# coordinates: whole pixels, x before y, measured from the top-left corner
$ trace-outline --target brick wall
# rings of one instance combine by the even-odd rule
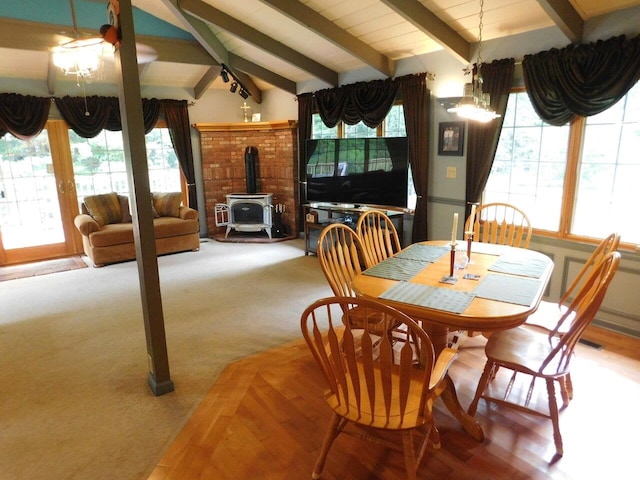
[[[201,150],[206,213],[208,232],[210,237],[217,233],[223,233],[226,229],[215,226],[215,203],[226,203],[226,195],[230,193],[246,193],[246,179],[244,154],[246,147],[252,146],[258,149],[258,160],[256,164],[256,175],[257,193],[273,193],[273,204],[285,204],[284,224],[289,234],[297,234],[300,230],[298,223],[299,200],[297,175],[298,167],[297,136],[297,122],[293,121],[231,124],[199,124],[195,125],[200,134],[200,146]]]

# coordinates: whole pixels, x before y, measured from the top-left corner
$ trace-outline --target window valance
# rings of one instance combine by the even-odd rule
[[[50,98],[42,97],[27,96],[11,93],[0,94],[0,139],[8,132],[20,139],[25,140],[38,135],[43,129],[48,119],[51,101]]]
[[[627,92],[640,78],[640,35],[630,40],[623,35],[587,44],[571,45],[561,49],[553,49],[535,54],[525,56],[523,60],[523,72],[527,92],[536,111],[541,118],[552,125],[563,125],[577,116],[589,116],[597,114],[609,108],[624,96]]]

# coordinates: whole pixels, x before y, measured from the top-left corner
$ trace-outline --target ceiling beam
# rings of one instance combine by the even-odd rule
[[[321,36],[343,50],[358,58],[369,66],[389,77],[394,76],[395,62],[379,52],[358,38],[352,35],[311,8],[302,3],[289,0],[259,0],[263,3],[267,4],[292,20]]]
[[[179,4],[182,9],[201,20],[217,26],[253,45],[324,81],[333,86],[338,85],[338,73],[264,34],[256,29],[245,24],[225,13],[200,0],[180,0]]]
[[[429,10],[416,0],[380,0],[386,5],[422,31],[424,33],[435,40],[457,59],[466,65],[471,62],[471,45],[465,39]]]
[[[230,52],[229,55],[230,66],[234,69],[257,77],[270,84],[285,91],[293,94],[297,94],[297,87],[296,83],[272,72]]]
[[[563,33],[572,43],[578,43],[582,41],[584,25],[584,21],[580,15],[571,4],[569,0],[537,0],[540,5]]]
[[[222,67],[220,66],[211,66],[197,84],[194,87],[194,98],[199,99],[206,91],[220,74]]]
[[[193,16],[181,8],[179,4],[179,0],[161,0],[182,23],[185,27],[208,52],[216,61],[220,65],[228,65],[229,61],[229,53],[222,43],[218,39],[205,22],[200,19]],[[241,72],[236,72],[230,67],[229,67],[238,77],[256,102],[261,104],[262,98],[262,92],[255,84],[251,78]]]

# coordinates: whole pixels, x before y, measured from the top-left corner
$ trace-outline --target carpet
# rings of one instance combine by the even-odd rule
[[[54,275],[40,275],[13,282],[0,282],[0,476],[1,480],[146,480],[228,363],[300,338],[300,314],[312,301],[332,293],[315,257],[305,256],[303,239],[268,244],[228,243],[203,240],[200,250],[158,257],[163,312],[170,368],[175,391],[155,398],[147,384],[148,363],[137,266],[135,261],[94,268],[85,268]]]
[[[70,257],[38,262],[0,267],[0,281],[4,281],[49,274],[79,269],[88,267],[87,263],[79,256]]]

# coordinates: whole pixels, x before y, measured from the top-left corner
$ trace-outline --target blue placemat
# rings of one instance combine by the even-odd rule
[[[441,258],[446,253],[451,249],[447,247],[417,244],[413,244],[395,255],[395,258],[400,258],[428,262],[434,262]]]
[[[363,274],[378,277],[394,280],[406,281],[410,279],[422,270],[427,264],[426,262],[421,262],[400,258],[390,257],[363,272]]]
[[[502,275],[488,274],[473,291],[476,296],[492,300],[529,306],[533,303],[540,285],[540,281],[536,279]]]
[[[500,257],[489,269],[490,271],[535,278],[540,278],[547,268],[548,263],[538,258],[524,258],[520,255],[514,256],[505,255]]]
[[[453,290],[446,288],[441,288],[406,282],[399,282],[380,295],[379,298],[410,304],[417,305],[433,309],[451,312],[458,314],[462,313],[476,296],[472,293]]]

